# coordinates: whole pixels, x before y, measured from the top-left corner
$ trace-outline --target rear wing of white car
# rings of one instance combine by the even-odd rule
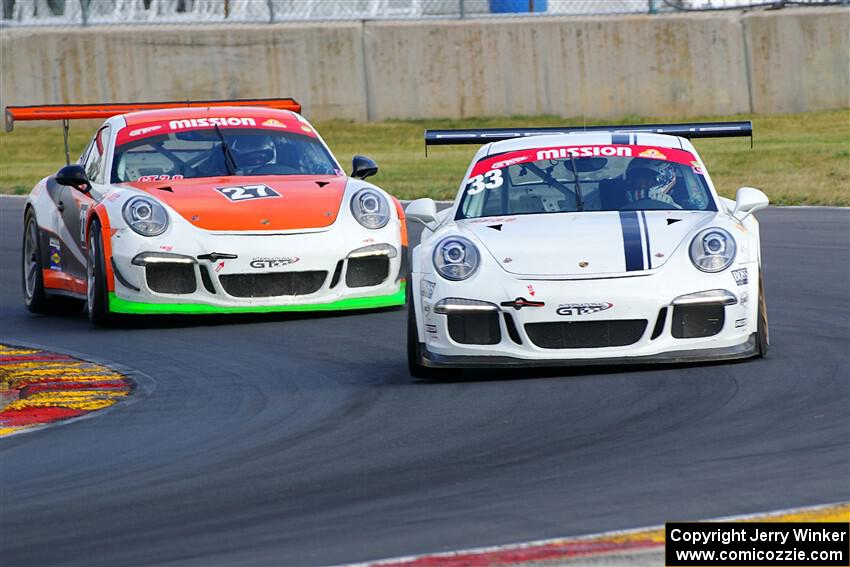
[[[533,128],[495,128],[473,129],[425,130],[425,139],[426,151],[428,146],[475,144],[481,145],[492,142],[531,136],[586,132],[609,132],[613,134],[652,133],[672,135],[690,139],[699,138],[750,137],[752,147],[752,121],[734,121],[728,122],[656,124],[551,127]]]

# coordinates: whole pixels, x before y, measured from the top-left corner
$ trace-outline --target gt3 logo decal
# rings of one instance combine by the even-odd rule
[[[612,308],[613,304],[609,302],[597,302],[593,303],[583,303],[563,304],[559,305],[556,311],[557,314],[562,316],[583,315],[600,312]]]
[[[301,259],[297,257],[266,257],[264,258],[255,258],[250,262],[250,266],[257,269],[268,268],[272,268],[284,266],[298,262]]]
[[[233,186],[217,188],[214,189],[232,201],[243,201],[264,198],[280,197],[282,196],[273,189],[263,184],[254,184],[256,185]]]
[[[731,271],[737,285],[744,285],[748,284],[748,275],[747,268],[740,269],[736,269]]]

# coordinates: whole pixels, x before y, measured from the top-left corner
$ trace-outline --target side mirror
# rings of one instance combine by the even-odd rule
[[[769,204],[769,198],[761,191],[752,187],[740,187],[736,193],[736,200],[734,209],[732,215],[740,221],[756,211],[766,208]]]
[[[88,193],[91,189],[91,184],[82,166],[77,164],[73,164],[62,167],[55,176],[56,181],[58,184],[72,187],[84,193]]]
[[[405,209],[405,215],[407,219],[419,222],[432,231],[438,226],[436,203],[431,198],[421,198],[411,202]]]
[[[375,175],[378,171],[378,166],[375,161],[365,156],[359,155],[355,155],[352,160],[352,170],[351,177],[360,179],[364,179],[370,176]]]

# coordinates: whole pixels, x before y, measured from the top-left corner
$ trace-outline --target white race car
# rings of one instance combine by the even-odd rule
[[[288,98],[249,101],[10,107],[5,114],[9,130],[15,120],[63,119],[90,118],[107,117],[78,161],[41,180],[29,195],[25,211],[22,253],[24,303],[33,312],[50,312],[57,307],[86,302],[89,317],[94,324],[107,323],[113,314],[191,314],[336,310],[384,307],[404,304],[406,229],[401,203],[364,179],[378,171],[375,162],[357,155],[348,176],[314,128],[299,113],[300,105]]]
[[[425,224],[421,243],[413,250],[408,295],[408,362],[414,377],[438,377],[448,368],[576,365],[735,359],[765,355],[769,343],[760,258],[759,224],[752,213],[769,205],[765,193],[750,187],[739,188],[735,201],[720,197],[689,138],[752,135],[750,122],[725,123],[503,130],[447,130],[426,132],[426,145],[485,143],[474,156],[452,206],[438,212],[434,201],[420,198],[406,207],[407,218]]]

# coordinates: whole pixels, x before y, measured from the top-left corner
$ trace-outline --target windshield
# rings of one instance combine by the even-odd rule
[[[341,175],[337,165],[327,150],[317,138],[300,134],[264,129],[238,128],[208,128],[150,136],[117,145],[113,159],[112,182],[151,181],[236,175],[247,176],[270,175]]]
[[[494,216],[585,211],[653,210],[717,210],[699,162],[688,151],[641,146],[612,146],[575,146],[526,149],[483,158],[473,168],[463,193],[457,219]]]

